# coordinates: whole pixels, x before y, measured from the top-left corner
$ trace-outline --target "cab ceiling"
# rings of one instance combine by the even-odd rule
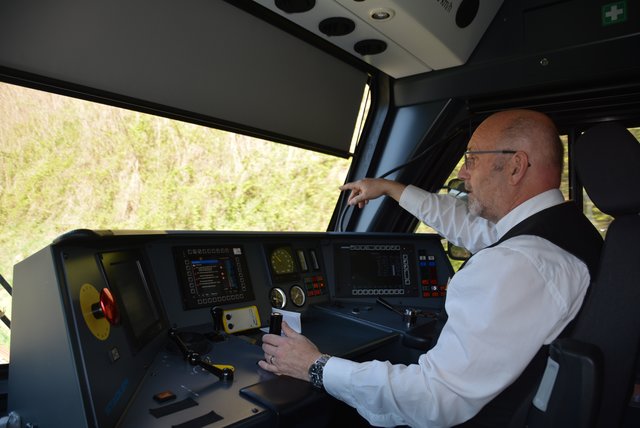
[[[259,4],[394,78],[400,78],[461,65],[466,62],[502,4],[501,0],[309,0],[253,0]]]

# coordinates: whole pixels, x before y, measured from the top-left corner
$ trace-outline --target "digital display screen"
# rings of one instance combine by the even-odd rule
[[[184,309],[191,309],[207,307],[221,304],[243,302],[255,299],[249,276],[245,255],[242,246],[216,247],[180,247],[174,249],[180,280]]]
[[[122,251],[124,252],[103,253],[99,255],[105,276],[110,289],[114,294],[118,308],[122,315],[124,327],[128,331],[133,347],[136,351],[140,349],[161,331],[163,330],[164,325],[158,305],[158,301],[148,283],[139,254],[134,251]]]
[[[334,246],[336,281],[336,297],[375,296],[404,296],[409,297],[418,296],[418,286],[415,273],[416,261],[414,248],[410,245],[384,244],[346,244]]]

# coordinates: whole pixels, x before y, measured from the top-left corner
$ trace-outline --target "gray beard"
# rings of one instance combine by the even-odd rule
[[[478,200],[470,196],[469,195],[468,204],[468,209],[471,214],[475,216],[481,216],[482,213],[484,208]]]

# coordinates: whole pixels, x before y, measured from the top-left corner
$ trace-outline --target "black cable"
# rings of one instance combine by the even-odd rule
[[[5,278],[0,274],[0,284],[2,285],[9,295],[12,295],[12,288],[11,286]],[[0,319],[10,330],[11,328],[11,322],[10,320],[3,311],[0,315]]]
[[[0,274],[0,284],[2,285],[9,295],[12,295],[12,289],[11,285],[7,282],[5,278]]]
[[[456,127],[455,131],[446,137],[432,145],[428,147],[420,153],[406,162],[393,168],[376,178],[383,178],[420,160],[436,147],[438,147],[443,144],[451,141],[463,132],[463,128]],[[337,224],[339,232],[343,232],[344,228],[343,224],[346,214],[350,207],[354,207],[347,204],[343,209],[343,202],[347,198],[341,198],[341,205],[340,209],[341,213],[339,216]]]

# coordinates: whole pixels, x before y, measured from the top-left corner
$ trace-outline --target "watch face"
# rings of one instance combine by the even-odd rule
[[[319,388],[323,388],[323,373],[324,367],[330,356],[326,354],[323,354],[310,366],[309,371],[309,375],[311,384],[315,387]]]

